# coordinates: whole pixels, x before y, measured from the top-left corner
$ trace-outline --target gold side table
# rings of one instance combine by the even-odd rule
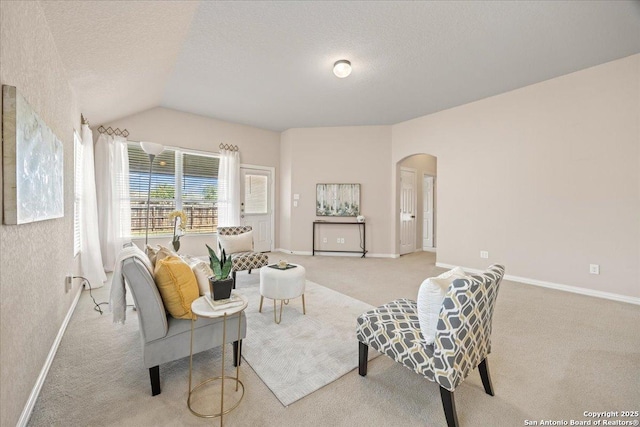
[[[191,307],[193,315],[191,325],[190,357],[189,366],[189,390],[187,404],[188,408],[194,415],[204,418],[211,418],[220,417],[220,424],[222,427],[223,421],[223,416],[236,408],[243,399],[245,390],[244,385],[239,379],[239,372],[240,360],[236,360],[236,376],[225,376],[225,371],[226,329],[226,324],[229,317],[238,316],[238,334],[237,336],[238,342],[241,338],[241,326],[242,322],[241,315],[248,305],[248,299],[244,296],[234,292],[234,295],[240,298],[242,304],[230,308],[214,309],[210,303],[204,296],[197,299],[193,302]],[[193,343],[194,325],[198,316],[209,318],[223,318],[222,364],[221,376],[206,379],[192,388],[192,371]],[[217,380],[221,380],[220,410],[218,413],[210,414],[202,414],[196,411],[191,408],[191,398],[193,393],[201,387],[208,383]],[[242,393],[237,402],[231,408],[224,409],[224,395],[225,379],[235,381],[236,392],[238,392],[240,386]],[[240,351],[236,354],[240,359]]]

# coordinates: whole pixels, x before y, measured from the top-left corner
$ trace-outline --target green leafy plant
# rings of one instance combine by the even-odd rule
[[[232,266],[232,261],[231,257],[227,257],[225,252],[219,244],[221,251],[221,255],[219,259],[214,250],[207,245],[206,246],[209,252],[210,266],[214,274],[215,280],[223,280],[228,278],[231,272]]]

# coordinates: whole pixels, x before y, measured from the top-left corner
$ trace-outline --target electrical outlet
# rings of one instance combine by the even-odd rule
[[[590,264],[589,270],[590,274],[592,274],[599,275],[600,273],[599,269],[599,265],[597,264]]]
[[[489,252],[487,251],[480,251],[480,258],[487,259],[489,258]]]
[[[298,207],[298,202],[299,201],[295,200],[293,202],[293,207]]]
[[[322,240],[323,243],[327,243],[327,239],[325,236]]]
[[[345,239],[344,238],[340,238],[340,243],[343,244],[345,243]]]
[[[71,290],[73,277],[72,275],[67,275],[65,278],[65,293],[67,293]]]
[[[338,238],[336,239],[338,244],[340,243],[340,238]]]

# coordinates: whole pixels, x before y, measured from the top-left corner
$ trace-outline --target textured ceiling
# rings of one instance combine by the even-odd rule
[[[64,2],[42,2],[61,57],[86,115],[95,123],[105,122],[157,105],[278,131],[294,127],[391,124],[473,101],[640,52],[640,1],[474,2],[114,2],[86,1]],[[350,77],[338,80],[331,72],[333,61],[344,58],[351,60],[354,70]]]
[[[44,10],[60,56],[65,66],[70,83],[75,91],[84,114],[94,125],[159,106],[167,83],[199,2],[167,1],[158,2],[140,1],[46,1],[39,2]]]

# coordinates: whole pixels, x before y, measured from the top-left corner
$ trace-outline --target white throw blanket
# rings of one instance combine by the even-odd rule
[[[110,309],[113,315],[113,322],[124,324],[126,319],[126,290],[124,278],[122,274],[122,264],[124,260],[133,257],[138,258],[147,268],[153,278],[153,268],[146,254],[136,246],[132,246],[123,248],[120,252],[117,259],[112,280],[110,296]]]

